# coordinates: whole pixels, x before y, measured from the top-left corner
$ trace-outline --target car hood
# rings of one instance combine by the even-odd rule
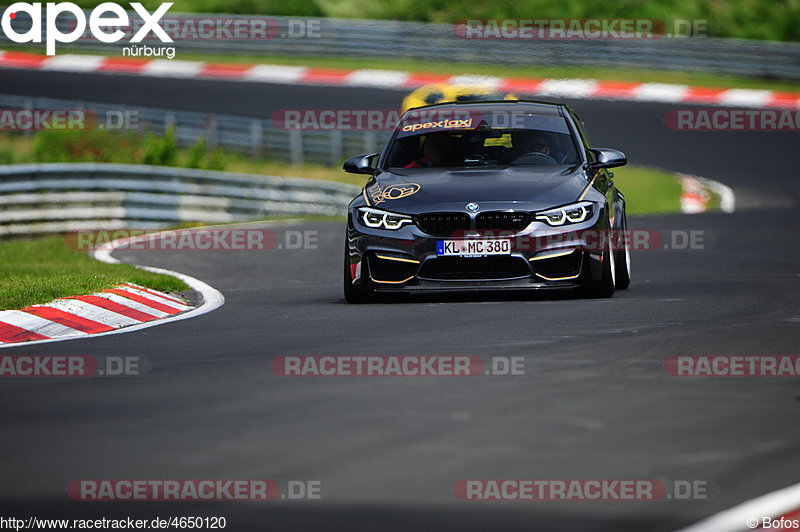
[[[465,212],[466,203],[477,203],[481,211],[504,209],[537,210],[575,202],[588,183],[583,168],[571,166],[484,168],[473,168],[452,170],[436,169],[395,169],[381,173],[368,183],[365,191],[373,206],[393,211],[412,214],[437,210]]]

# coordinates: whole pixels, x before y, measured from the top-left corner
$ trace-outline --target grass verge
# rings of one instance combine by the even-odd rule
[[[62,235],[37,238],[0,241],[0,310],[20,309],[30,305],[46,303],[55,299],[68,296],[89,294],[113,287],[123,282],[131,282],[162,291],[177,292],[189,289],[184,283],[174,277],[144,271],[127,264],[110,265],[96,261],[86,254],[69,248]]]
[[[625,196],[627,213],[633,215],[662,214],[680,212],[680,198],[682,190],[681,184],[674,174],[666,171],[654,168],[634,165],[613,169],[615,184]]]

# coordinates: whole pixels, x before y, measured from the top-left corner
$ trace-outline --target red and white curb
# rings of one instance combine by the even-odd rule
[[[132,284],[124,284],[112,289],[90,295],[58,299],[48,304],[31,306],[21,310],[0,311],[0,342],[5,344],[70,337],[78,337],[112,330],[163,318],[193,309],[183,301],[163,293]]]
[[[317,68],[313,67],[261,64],[223,63],[158,59],[147,59],[67,54],[52,56],[10,51],[0,51],[0,68],[32,69],[50,71],[120,74],[173,78],[190,78],[271,83],[364,87],[405,90],[433,83],[478,86],[501,92],[529,95],[583,99],[606,99],[651,102],[681,103],[762,108],[800,109],[800,93],[747,89],[728,89],[697,87],[675,84],[608,81],[589,79],[546,79],[465,75],[452,75],[390,70]]]
[[[202,281],[181,273],[154,267],[136,266],[141,269],[175,277],[183,281],[192,289],[200,294],[202,301],[199,306],[193,307],[177,297],[130,283],[90,295],[59,299],[43,305],[34,305],[21,310],[0,311],[0,348],[107,335],[138,330],[170,322],[192,318],[212,311],[224,304],[224,296],[218,291]],[[92,253],[95,259],[112,265],[120,262],[110,255],[117,248],[137,239],[114,240]]]
[[[800,484],[796,484],[745,502],[737,506],[707,518],[677,532],[742,532],[750,530],[761,530],[768,529],[772,531],[779,532],[791,530],[795,531],[800,528],[793,525],[793,521],[800,520]],[[771,523],[774,521],[788,523],[788,526],[762,526],[766,517]]]
[[[735,194],[731,188],[717,181],[695,176],[684,174],[677,174],[682,186],[682,192],[680,200],[681,206],[681,211],[686,214],[693,214],[707,212],[708,208],[708,204],[711,199],[711,194],[716,195],[719,199],[719,209],[723,212],[732,214],[735,210]]]

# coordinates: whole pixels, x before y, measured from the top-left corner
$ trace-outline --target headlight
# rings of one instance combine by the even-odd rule
[[[367,227],[374,228],[384,228],[390,230],[395,230],[399,229],[404,225],[413,221],[411,217],[404,215],[389,212],[371,208],[362,208],[359,208],[359,214],[362,221]]]
[[[585,201],[536,213],[535,219],[546,223],[551,226],[560,226],[564,225],[584,222],[592,217],[595,205],[591,202]]]

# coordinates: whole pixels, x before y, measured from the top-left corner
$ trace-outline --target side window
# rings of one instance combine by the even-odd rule
[[[591,144],[586,131],[582,120],[574,111],[570,110],[570,114],[578,130],[587,158],[590,162],[594,161],[596,156],[589,149],[591,146]]]

